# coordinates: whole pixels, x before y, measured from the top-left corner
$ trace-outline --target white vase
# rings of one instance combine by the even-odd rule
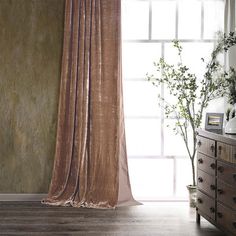
[[[225,127],[225,133],[230,134],[236,134],[236,115],[235,117],[229,120]],[[236,113],[236,104],[234,104],[234,107],[233,109]]]

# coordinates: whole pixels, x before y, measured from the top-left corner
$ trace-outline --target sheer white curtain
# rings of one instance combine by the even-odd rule
[[[225,22],[224,26],[225,30],[225,33],[227,33],[235,31],[235,25],[236,27],[235,21],[236,17],[235,16],[235,6],[236,8],[235,0],[225,0]],[[230,66],[236,68],[236,46],[234,46],[234,47],[230,49],[228,54],[226,58],[226,63],[227,67]]]

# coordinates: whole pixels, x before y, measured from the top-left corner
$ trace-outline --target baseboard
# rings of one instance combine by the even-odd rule
[[[0,194],[0,201],[40,201],[48,195],[46,194]]]
[[[0,201],[41,201],[42,199],[47,197],[47,194],[0,194]],[[188,200],[184,198],[171,198],[155,199],[151,199],[145,200],[136,198],[138,199],[135,199],[143,203],[150,202],[154,202],[152,203],[159,202],[188,202]]]

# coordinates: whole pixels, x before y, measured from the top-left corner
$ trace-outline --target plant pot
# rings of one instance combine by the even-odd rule
[[[197,187],[192,185],[187,185],[187,188],[189,192],[189,206],[193,208],[197,207],[196,206],[196,202],[197,196],[196,197],[197,193]]]

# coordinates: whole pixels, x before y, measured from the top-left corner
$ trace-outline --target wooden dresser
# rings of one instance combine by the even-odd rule
[[[198,152],[197,155],[197,209],[196,207],[197,215],[197,222],[200,223],[200,216],[202,216],[220,229],[228,235],[236,235],[236,135],[217,134],[203,130],[198,130],[197,145]]]

